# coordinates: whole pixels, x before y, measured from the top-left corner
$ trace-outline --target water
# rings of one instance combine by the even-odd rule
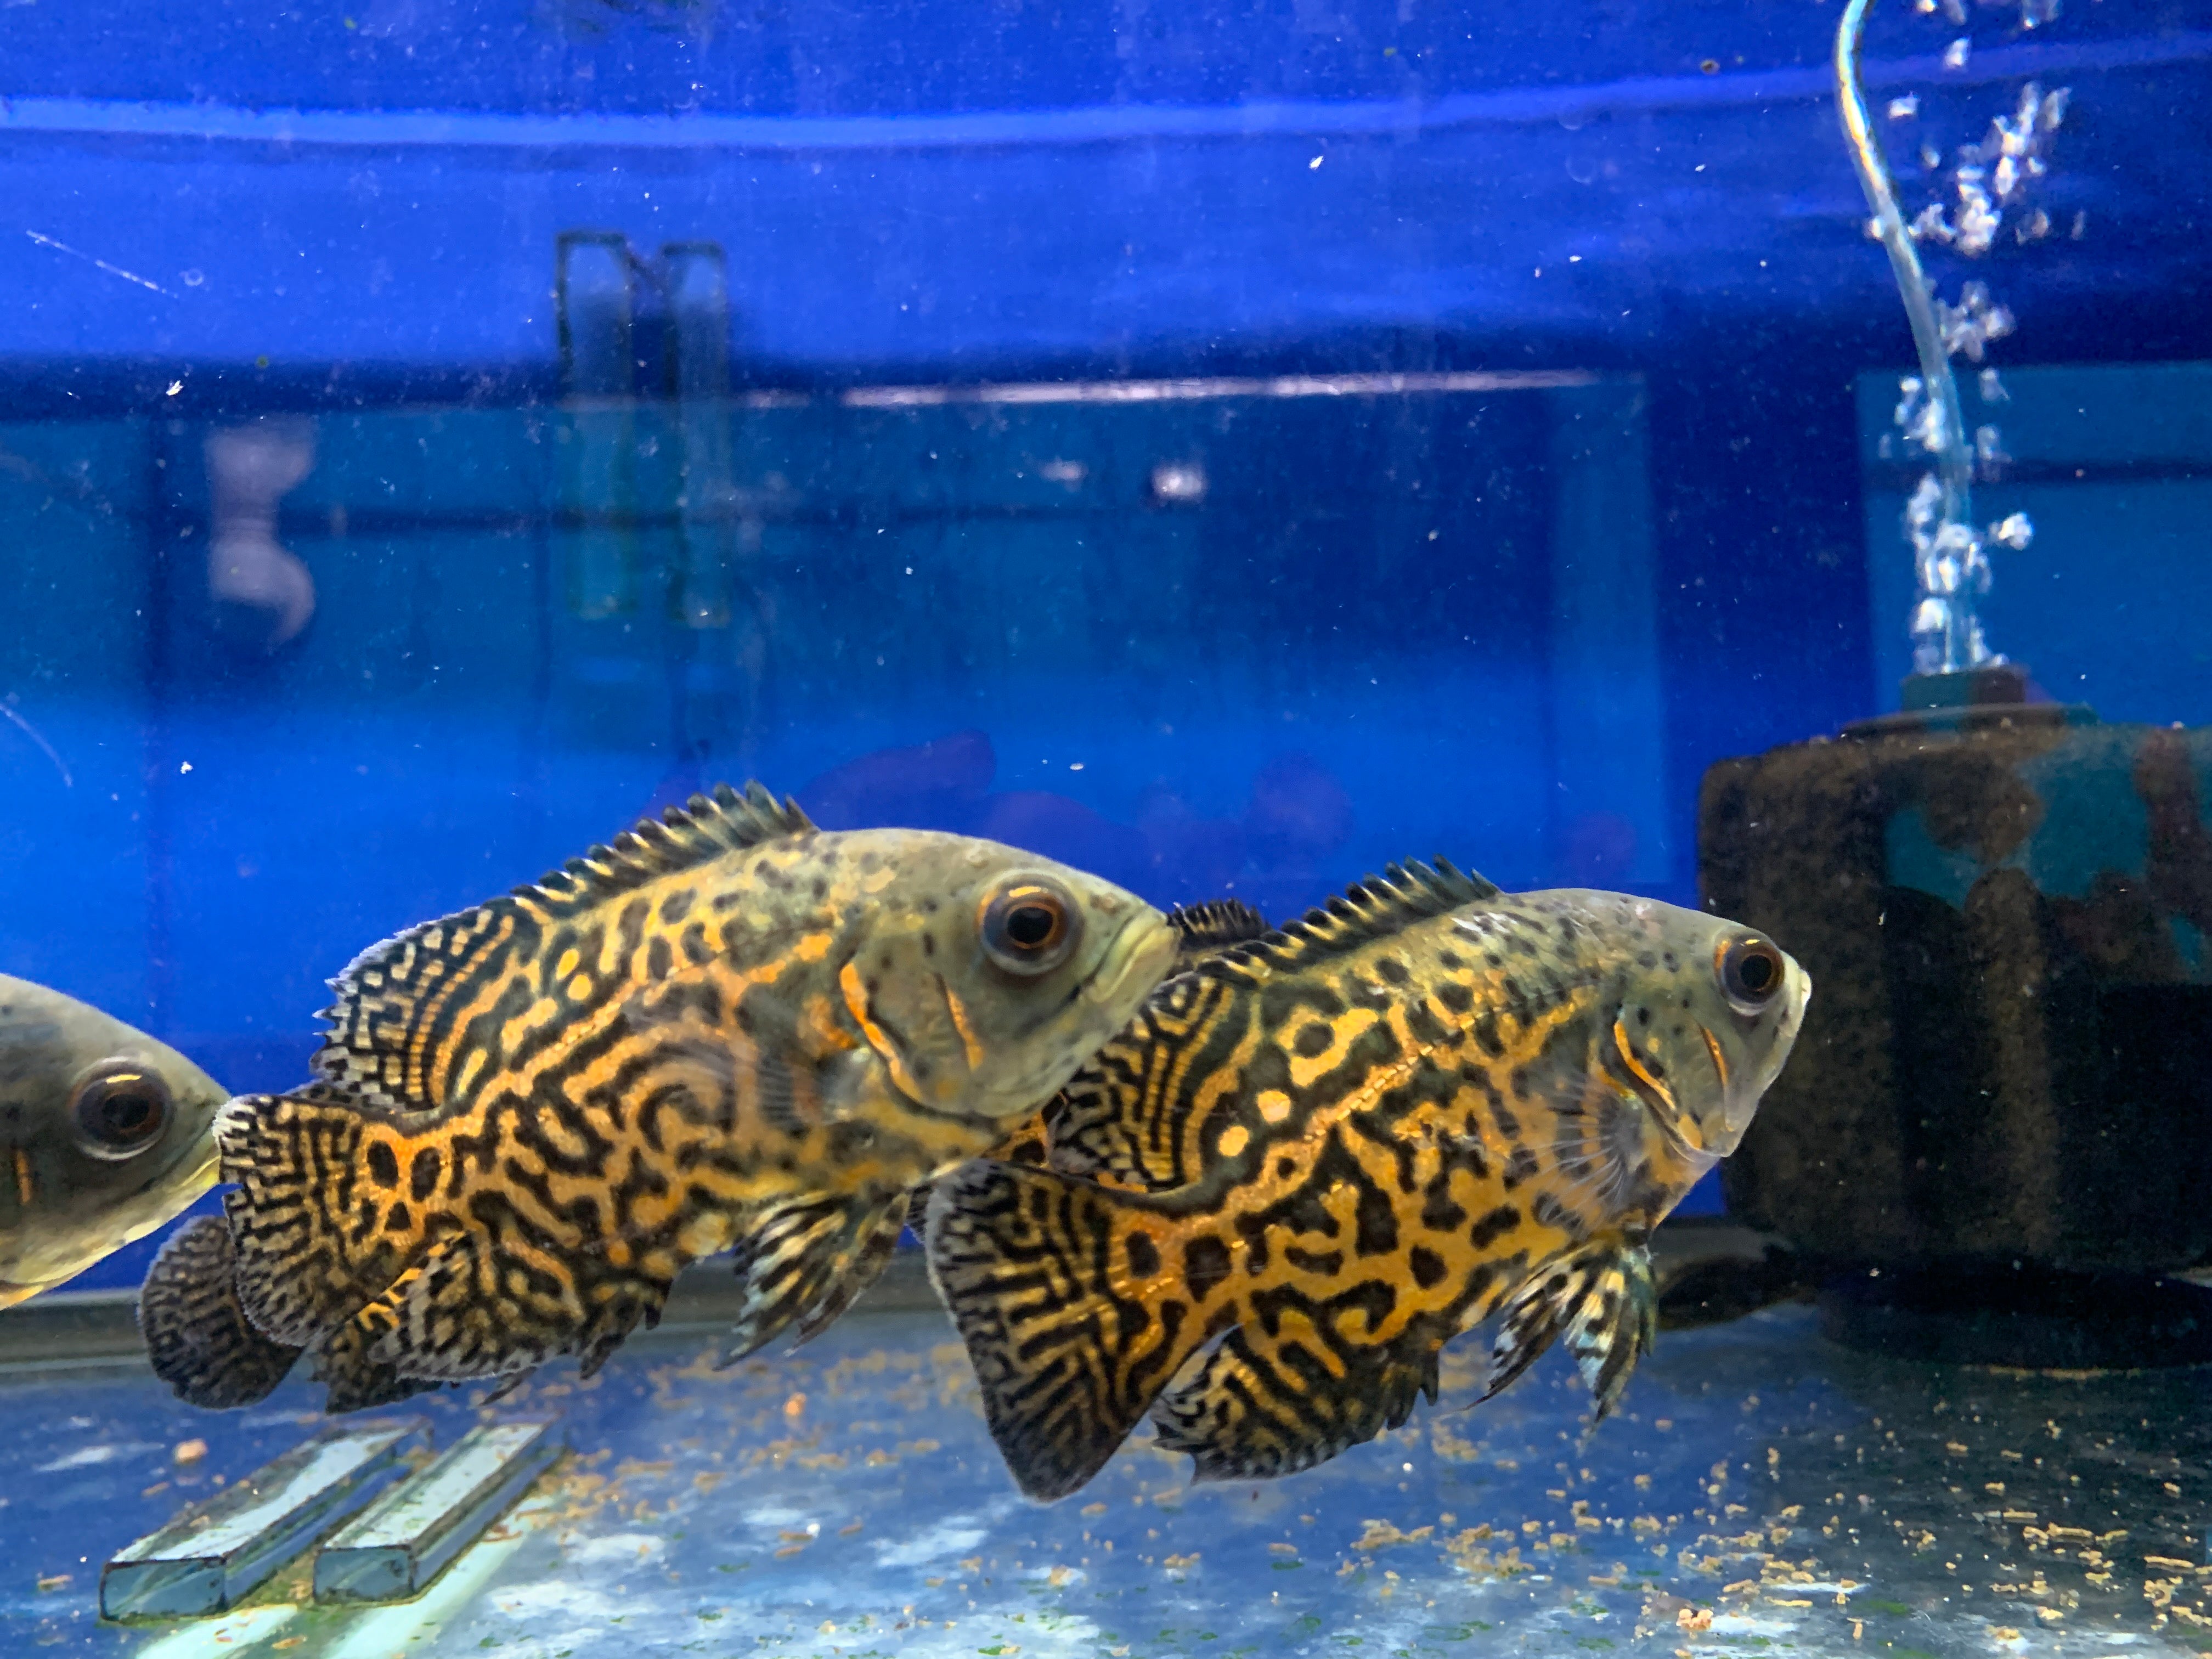
[[[1806,1309],[1666,1336],[1624,1416],[1582,1446],[1578,1388],[1556,1361],[1480,1412],[1444,1410],[1302,1478],[1188,1488],[1178,1458],[1127,1449],[1080,1496],[1043,1510],[1009,1489],[980,1420],[972,1374],[940,1315],[859,1313],[799,1358],[714,1372],[701,1340],[678,1334],[633,1344],[594,1384],[536,1386],[518,1402],[561,1408],[579,1453],[420,1601],[374,1609],[301,1607],[281,1576],[254,1603],[223,1617],[144,1630],[96,1625],[96,1564],[111,1540],[164,1522],[179,1499],[249,1472],[321,1419],[296,1382],[252,1413],[210,1419],[119,1376],[9,1388],[10,1410],[52,1419],[54,1446],[117,1455],[33,1484],[21,1444],[1,1465],[17,1495],[0,1517],[13,1579],[0,1623],[26,1649],[74,1653],[503,1654],[515,1659],[631,1654],[1081,1654],[1158,1659],[1259,1650],[1310,1655],[1539,1652],[2185,1654],[2203,1626],[2173,1614],[2156,1631],[2145,1583],[2194,1614],[2203,1595],[2199,1382],[2188,1373],[2051,1379],[1864,1358],[1822,1342]],[[442,1445],[474,1420],[459,1401],[426,1406]],[[1446,1407],[1472,1397],[1474,1370],[1448,1370]],[[204,1457],[179,1466],[171,1449],[185,1435],[208,1438]]]
[[[757,776],[832,828],[896,823],[992,836],[1065,860],[1166,905],[1234,895],[1285,919],[1392,860],[1442,854],[1511,889],[1594,884],[1693,905],[1725,890],[1814,968],[1819,1019],[1754,1139],[1683,1209],[1755,1224],[1835,1263],[2146,1275],[2203,1266],[2184,1201],[2124,1173],[2136,1147],[2174,1181],[2212,1161],[2185,1102],[2212,1039],[2210,823],[2212,332],[2203,307],[2212,19],[2136,3],[1877,8],[1866,37],[1866,89],[1954,372],[1972,512],[1951,525],[1924,483],[1940,421],[1834,120],[1831,15],[1623,4],[1048,7],[957,0],[747,8],[728,0],[374,0],[324,17],[237,0],[183,28],[139,7],[0,9],[0,964],[143,1026],[241,1093],[303,1080],[328,978],[374,940],[526,881],[700,787]],[[228,1650],[592,1652],[621,1638],[649,1651],[1206,1651],[1784,1645],[2077,1654],[2196,1644],[2141,1553],[2203,1560],[2190,1370],[2088,1379],[1929,1371],[1820,1340],[1809,1314],[1774,1310],[1668,1341],[1569,1482],[1605,1529],[1583,1528],[1532,1472],[1575,1425],[1563,1373],[1271,1487],[1180,1491],[1170,1459],[1130,1450],[1101,1482],[1111,1522],[1016,1504],[944,1329],[920,1313],[858,1317],[803,1355],[714,1381],[643,1345],[574,1403],[574,1465],[420,1615],[245,1614]],[[79,1389],[9,1374],[24,1435],[0,1485],[16,1633],[100,1651],[216,1637],[90,1626],[97,1560],[169,1516],[166,1448],[199,1431],[234,1480],[298,1438],[304,1384],[258,1418],[196,1415],[122,1369]],[[1830,838],[1821,781],[1766,784],[1802,855],[1723,812],[1715,768],[1899,710],[1931,599],[1972,590],[1972,622],[2037,709],[2086,708],[2117,733],[2020,762],[2019,840],[1917,773],[1860,780],[1881,821]],[[1702,1474],[1728,1457],[1742,1525],[1795,1527],[1820,1592],[1751,1603],[1682,1560]],[[2111,1589],[2044,1565],[2081,1606],[1997,1595],[2080,1475],[2100,1488]],[[1535,1518],[1577,1540],[1574,1571],[1487,1572],[1446,1538]],[[1992,962],[2033,934],[2032,1002],[2063,1012],[2018,1042]],[[1936,1401],[1987,1417],[1972,1480],[1948,1479]],[[783,1401],[841,1401],[815,1451],[771,1453]],[[82,1289],[135,1286],[158,1239],[92,1268]],[[2064,1197],[2063,1226],[2021,1221],[2028,1191]],[[1990,922],[2032,872],[2031,927]],[[633,1459],[621,1504],[579,1484]],[[1674,1554],[1613,1523],[1650,1510]],[[1793,1171],[1836,1169],[1815,1215]],[[1359,1548],[1370,1521],[1427,1539]]]

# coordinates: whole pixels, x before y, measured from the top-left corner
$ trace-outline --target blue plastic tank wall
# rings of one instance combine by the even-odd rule
[[[174,1041],[240,1091],[299,1081],[325,977],[376,937],[534,874],[704,781],[757,772],[837,823],[902,819],[992,833],[1093,866],[1164,902],[1237,890],[1284,914],[1389,858],[1442,853],[1515,886],[1582,880],[1692,899],[1694,793],[1705,766],[1888,707],[1901,659],[1894,477],[1863,444],[1911,345],[1837,134],[1826,64],[1836,7],[1291,5],[611,6],[580,0],[373,0],[349,15],[241,3],[179,17],[122,3],[0,11],[0,969],[58,984]],[[1909,158],[1977,139],[2032,75],[2074,92],[2044,203],[2067,234],[1936,270],[1989,280],[2021,322],[1999,364],[2212,357],[2204,286],[2212,17],[2169,0],[2104,0],[2031,33],[1978,11],[1974,53],[1946,70],[1942,22],[1884,7],[1869,43],[1876,94],[1917,94],[1917,113],[1886,127],[1913,204],[1934,193]],[[608,621],[578,615],[560,512],[554,240],[572,228],[720,243],[730,257],[738,468],[757,507],[746,602],[729,629],[676,627],[656,585],[669,557],[665,408],[642,405],[636,606]],[[207,434],[264,413],[311,418],[317,459],[276,524],[319,590],[307,635],[270,656],[226,638],[206,599]],[[1141,403],[995,401],[981,386],[1384,374],[1421,376],[1413,392],[1235,390]],[[2140,685],[2151,717],[2204,719],[2170,652]],[[2076,641],[2125,665],[2122,630],[2073,605]],[[1203,501],[1157,500],[1153,468],[1198,463]],[[870,388],[951,386],[965,400],[903,404]],[[640,329],[640,389],[653,392],[656,317]],[[2191,531],[2174,520],[2161,558],[2186,572]],[[2136,453],[2107,434],[2122,489]]]

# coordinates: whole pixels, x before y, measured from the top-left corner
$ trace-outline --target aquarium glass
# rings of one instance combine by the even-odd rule
[[[975,1370],[908,1229],[877,1286],[816,1340],[716,1368],[739,1278],[712,1251],[593,1376],[563,1354],[503,1395],[479,1378],[392,1403],[366,1475],[319,1441],[229,1522],[196,1510],[331,1431],[311,1365],[241,1409],[190,1406],[151,1374],[131,1311],[166,1226],[0,1314],[0,1646],[65,1655],[1061,1656],[1869,1654],[1872,1659],[2212,1652],[2204,1376],[2212,1358],[2212,10],[2176,0],[346,0],[329,5],[0,0],[0,966],[175,1048],[232,1096],[283,1093],[317,1077],[332,979],[379,940],[506,894],[717,786],[757,780],[830,832],[893,827],[983,838],[1091,873],[1161,908],[1234,898],[1282,925],[1395,864],[1443,859],[1505,890],[1626,893],[1759,929],[1812,975],[1805,1030],[1739,1152],[1697,1179],[1650,1241],[1659,1337],[1601,1424],[1565,1340],[1486,1404],[1494,1324],[1370,1373],[1316,1358],[1291,1392],[1381,1416],[1316,1467],[1199,1481],[1148,1423],[1076,1494],[1030,1503],[994,1443]],[[0,1232],[36,1233],[54,1193],[16,1032],[0,1018]],[[178,1550],[235,1524],[265,1553],[123,1583],[110,1559],[179,1520]],[[469,1444],[343,1561],[336,1527],[480,1424],[522,1423]],[[1334,1267],[1351,1284],[1376,1236],[1345,1185]],[[1656,1113],[1670,1085],[1608,1060],[1603,1098]],[[357,1179],[369,1154],[347,1142],[314,1179]]]

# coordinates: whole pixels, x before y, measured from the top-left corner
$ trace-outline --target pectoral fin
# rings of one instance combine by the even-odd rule
[[[1595,1241],[1547,1267],[1526,1283],[1505,1303],[1500,1330],[1495,1340],[1490,1380],[1483,1398],[1492,1398],[1519,1377],[1556,1340],[1564,1338],[1595,1402],[1592,1422],[1601,1421],[1614,1407],[1637,1362],[1653,1345],[1656,1327],[1656,1289],[1648,1245],[1615,1237]]]
[[[769,1207],[737,1244],[737,1269],[744,1300],[719,1364],[733,1364],[757,1350],[789,1326],[798,1327],[793,1346],[808,1340],[835,1320],[880,1273],[896,1245],[908,1211],[908,1197],[902,1193],[886,1203],[854,1202],[841,1199],[785,1203]]]

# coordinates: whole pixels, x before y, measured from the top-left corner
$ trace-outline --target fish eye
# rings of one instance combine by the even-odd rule
[[[1717,970],[1723,992],[1737,1012],[1748,1015],[1759,1013],[1779,992],[1785,978],[1785,962],[1778,948],[1762,938],[1751,934],[1724,942],[1717,952]]]
[[[1034,878],[1024,878],[1001,887],[984,902],[978,928],[985,951],[1004,970],[1027,977],[1042,975],[1061,964],[1073,951],[1079,932],[1079,918],[1071,897],[1056,886]]]
[[[103,1061],[78,1082],[71,1098],[71,1116],[79,1146],[93,1157],[110,1160],[127,1159],[143,1152],[157,1141],[172,1117],[172,1101],[167,1085],[157,1075],[131,1061]]]

